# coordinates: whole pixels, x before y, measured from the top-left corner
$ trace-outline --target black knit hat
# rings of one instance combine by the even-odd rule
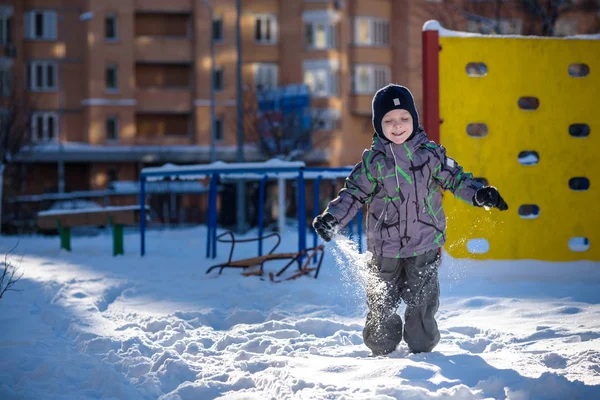
[[[386,113],[394,109],[402,109],[406,110],[411,114],[413,121],[413,135],[416,133],[419,126],[418,113],[415,106],[413,96],[409,89],[401,85],[389,84],[376,92],[372,102],[372,122],[376,133],[383,138],[384,136],[381,122]]]

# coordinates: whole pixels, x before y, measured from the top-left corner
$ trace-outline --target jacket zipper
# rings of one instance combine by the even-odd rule
[[[397,161],[396,156],[393,150],[392,144],[390,143],[389,145],[394,159],[395,164],[395,168],[394,170],[397,184],[398,192],[400,189],[400,187],[398,173],[398,165]]]
[[[398,165],[397,161],[396,156],[393,150],[392,144],[390,143],[389,145],[394,159],[395,165],[395,170],[394,168],[396,180],[398,189],[398,191],[400,191],[400,187],[398,173]],[[398,218],[398,223],[400,223],[401,219],[399,213]],[[398,208],[399,211],[401,208],[401,203]]]
[[[375,225],[375,229],[377,227],[377,223],[378,225],[381,221],[381,219],[385,212],[386,215],[385,222],[387,222],[387,204],[384,204],[384,208],[381,213],[378,220],[377,221]]]

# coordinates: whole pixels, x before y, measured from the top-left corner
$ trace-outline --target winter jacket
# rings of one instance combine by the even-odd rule
[[[442,203],[442,196],[439,188],[450,191],[457,197],[472,205],[474,194],[482,185],[447,155],[444,147],[428,140],[424,129],[420,128],[409,140],[402,144],[395,144],[375,134],[371,148],[364,151],[361,162],[356,165],[346,180],[345,185],[336,198],[330,202],[326,210],[336,218],[342,227],[346,226],[364,204],[368,204],[367,221],[367,249],[376,255],[388,258],[404,258],[416,256],[444,245],[446,238],[446,221]]]

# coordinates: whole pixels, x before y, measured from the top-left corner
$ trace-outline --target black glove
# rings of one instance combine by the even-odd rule
[[[329,213],[327,211],[321,215],[317,216],[313,221],[313,226],[317,233],[321,238],[327,242],[329,242],[337,229],[339,223],[335,217]]]
[[[473,205],[481,207],[493,207],[497,208],[502,211],[508,210],[508,205],[501,196],[496,188],[492,186],[486,186],[477,190],[477,191],[473,199]]]

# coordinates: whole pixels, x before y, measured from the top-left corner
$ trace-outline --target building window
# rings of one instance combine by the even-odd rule
[[[12,84],[12,74],[10,68],[6,68],[4,69],[0,69],[0,95],[3,96],[8,96],[11,94]]]
[[[311,49],[334,49],[337,45],[337,36],[336,25],[330,23],[310,22],[305,24],[305,35],[307,47]]]
[[[267,63],[259,63],[254,65],[254,73],[255,87],[257,91],[269,89],[272,89],[278,86],[278,68],[277,64]]]
[[[256,42],[263,43],[277,43],[277,21],[275,15],[255,15],[255,38]]]
[[[27,64],[27,84],[30,91],[52,91],[56,90],[56,81],[57,79],[56,74],[57,72],[56,63],[52,61],[34,61]]]
[[[107,171],[107,177],[108,183],[112,183],[113,182],[118,181],[118,168],[109,168]]]
[[[114,65],[109,65],[106,67],[105,74],[105,78],[106,90],[109,91],[118,91],[118,69],[117,65],[112,64]]]
[[[220,117],[215,119],[214,124],[214,137],[215,141],[222,141],[223,139],[223,119],[224,118]]]
[[[117,21],[117,16],[113,14],[110,14],[105,16],[105,39],[108,40],[117,40],[118,38]]]
[[[389,66],[375,65],[357,65],[354,67],[353,82],[353,92],[357,94],[373,94],[380,88],[386,85],[390,82],[390,77],[391,75]]]
[[[577,20],[573,19],[561,18],[556,21],[554,29],[554,36],[571,36],[577,34]]]
[[[213,84],[214,90],[218,91],[223,90],[223,69],[221,68],[217,68],[219,69],[215,69],[213,77]]]
[[[312,114],[312,120],[313,122],[312,127],[316,130],[331,130],[338,129],[340,124],[340,120],[341,114],[340,110],[334,109],[313,109]]]
[[[471,19],[468,21],[467,30],[474,33],[489,34],[514,35],[520,35],[522,32],[522,24],[521,20],[516,18],[510,19],[503,18],[495,19],[480,18],[478,19]]]
[[[6,45],[12,43],[12,14],[4,14],[0,15],[0,45]]]
[[[339,84],[338,77],[339,63],[331,60],[306,60],[303,65],[304,73],[304,82],[309,88],[312,97],[324,97],[337,96]]]
[[[56,141],[57,137],[57,117],[56,113],[52,112],[34,112],[32,116],[31,127],[32,141],[36,142],[45,141]]]
[[[222,41],[223,39],[223,22],[222,17],[219,17],[212,20],[212,40],[215,41]]]
[[[25,38],[33,40],[57,40],[57,15],[55,11],[45,10],[34,10],[25,12]]]
[[[119,129],[118,118],[115,116],[109,116],[106,120],[106,139],[109,141],[118,141],[119,133]]]
[[[304,82],[310,89],[311,96],[316,97],[322,97],[337,96],[338,93],[337,88],[337,72],[324,69],[312,69],[310,70],[305,70],[304,75]]]
[[[389,46],[389,36],[388,31],[389,25],[387,20],[372,18],[358,17],[355,21],[355,38],[354,40],[355,44],[369,46]]]

